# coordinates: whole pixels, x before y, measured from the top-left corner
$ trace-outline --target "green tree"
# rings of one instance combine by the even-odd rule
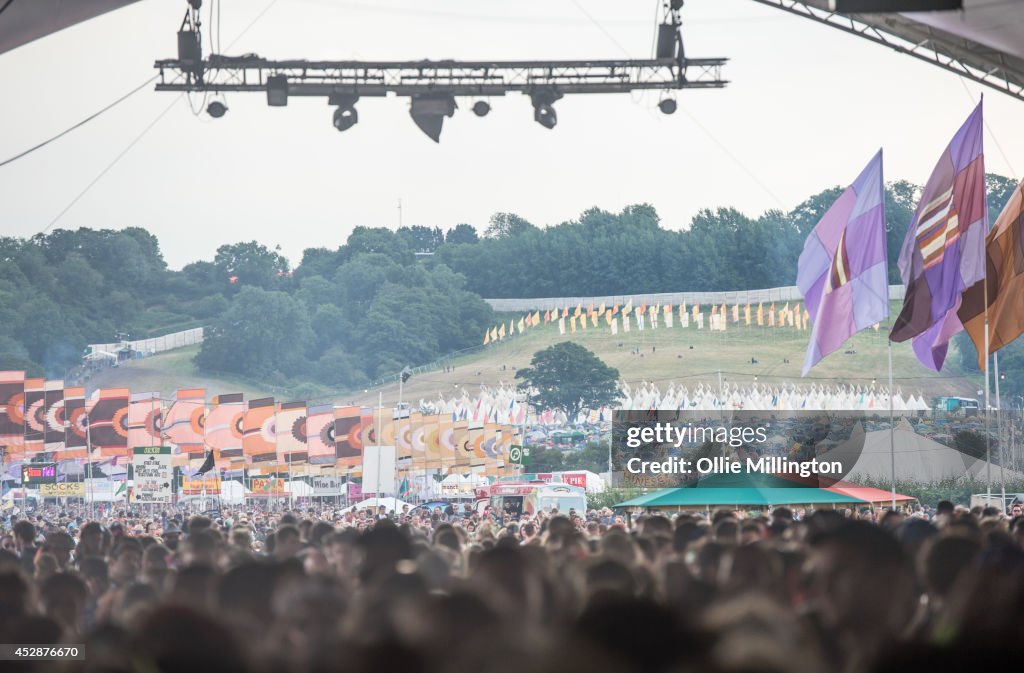
[[[535,226],[525,219],[513,213],[500,212],[494,214],[490,219],[488,227],[485,231],[484,236],[488,238],[497,239],[518,236],[528,231],[537,229]]]
[[[255,241],[220,246],[215,254],[214,263],[222,284],[240,288],[247,285],[268,289],[276,285],[279,278],[289,270],[288,262],[279,252],[279,248],[272,250]],[[232,278],[236,279],[233,283]]]
[[[445,243],[450,244],[473,244],[479,242],[479,236],[475,228],[466,223],[460,223],[446,233],[445,238]]]
[[[437,227],[433,228],[419,225],[399,228],[396,233],[401,238],[406,241],[407,245],[415,252],[432,252],[445,242],[444,235],[441,229]]]
[[[571,419],[576,417],[582,409],[591,409],[612,404],[617,396],[618,370],[607,365],[585,347],[573,342],[566,341],[551,346],[534,354],[531,361],[531,366],[517,371],[516,378],[522,380],[518,387],[528,394],[533,405],[542,408],[560,409]]]
[[[305,307],[285,292],[267,290],[249,286],[242,288],[232,299],[229,307],[208,330],[195,361],[200,370],[236,373],[251,377],[262,377],[277,381],[307,373],[307,350],[314,339]]]

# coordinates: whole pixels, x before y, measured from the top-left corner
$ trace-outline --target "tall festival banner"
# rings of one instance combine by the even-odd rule
[[[66,438],[66,428],[64,414],[64,383],[61,379],[54,381],[46,381],[44,385],[44,447],[46,451],[58,453],[64,451]],[[58,460],[64,456],[57,456]]]
[[[362,419],[362,408],[358,406],[346,406],[333,409],[334,418],[335,458],[339,468],[351,469],[361,464],[364,446],[363,441],[364,437]],[[367,430],[372,426],[374,416],[370,415]]]
[[[20,460],[24,454],[24,387],[25,379],[23,371],[2,371],[0,375],[0,444],[3,448],[3,461],[8,462],[15,460]]]
[[[152,446],[150,447],[134,447],[132,460],[134,479],[134,487],[132,491],[132,500],[136,503],[171,503],[173,474],[171,448],[167,446]]]
[[[470,455],[472,451],[469,441],[468,422],[465,420],[458,420],[453,425],[453,435],[455,447],[455,460],[454,465],[458,468],[468,467],[470,464]]]
[[[143,447],[151,447],[161,444],[162,433],[161,428],[163,410],[159,392],[131,394],[128,419],[128,444],[130,448]]]
[[[273,397],[254,399],[248,403],[243,420],[242,435],[243,454],[249,462],[254,465],[271,462],[277,460],[276,441],[276,405]]]
[[[201,460],[205,454],[204,439],[206,416],[205,389],[180,389],[176,392],[162,429],[164,438],[174,444],[173,461],[176,466],[183,467],[188,465],[190,459]]]
[[[311,465],[334,466],[336,462],[335,418],[333,405],[309,406],[306,424],[306,429],[308,460]]]
[[[93,453],[101,457],[128,457],[128,416],[130,401],[130,391],[124,387],[116,389],[102,389],[95,392],[89,412],[89,432]]]
[[[229,469],[232,460],[243,456],[243,428],[245,409],[244,397],[242,393],[220,395],[213,398],[211,408],[207,417],[205,428],[205,441],[207,446],[214,451],[217,469]]]
[[[432,468],[436,466],[438,469],[442,468],[441,427],[440,423],[441,416],[436,414],[424,416],[426,455],[427,466]]]
[[[414,472],[418,471],[422,472],[427,466],[425,427],[423,414],[420,412],[412,412],[409,416],[409,432],[411,451],[411,468]]]
[[[412,454],[411,431],[408,408],[396,408],[392,410],[392,423],[394,442],[388,442],[386,434],[384,440],[384,444],[389,445],[394,445],[396,448],[396,458],[399,462],[411,460]]]
[[[24,398],[24,452],[26,456],[37,455],[45,450],[45,380],[41,378],[25,379]]]
[[[451,414],[441,414],[438,419],[440,460],[439,460],[443,473],[445,466],[454,466],[456,463],[456,441],[454,431],[455,420]]]
[[[70,459],[82,459],[87,458],[87,447],[88,435],[87,431],[88,419],[85,404],[85,388],[73,387],[64,390],[64,404],[63,413],[66,432],[65,450],[60,457]]]
[[[483,423],[480,421],[470,422],[468,429],[468,440],[466,450],[471,466],[476,467],[484,466],[486,463],[486,455],[483,450],[484,432]]]
[[[281,403],[278,407],[276,425],[277,449],[277,459],[279,463],[287,465],[304,464],[308,458],[308,451],[305,439],[306,403],[302,401]]]

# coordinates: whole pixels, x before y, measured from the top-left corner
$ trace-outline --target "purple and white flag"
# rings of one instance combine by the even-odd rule
[[[888,316],[888,280],[882,153],[880,149],[855,181],[840,195],[808,236],[798,263],[797,285],[804,299],[812,324],[811,336],[802,371],[803,376],[824,357],[839,349],[846,340],[857,332],[877,324]]]
[[[982,106],[980,102],[941,156],[925,187],[900,253],[899,266],[906,291],[903,308],[892,329],[890,339],[899,343],[913,338],[913,348],[918,360],[928,368],[938,371],[942,368],[951,338],[963,329],[958,313],[964,290],[982,280],[986,272],[985,241],[988,228],[984,162]]]

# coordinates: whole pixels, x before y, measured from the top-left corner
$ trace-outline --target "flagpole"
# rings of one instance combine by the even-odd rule
[[[987,484],[986,497],[986,506],[990,506],[992,494],[991,467],[990,424],[990,367],[989,358],[990,352],[989,335],[987,273],[984,282],[985,301],[984,308],[984,331],[985,335],[984,342],[985,386],[984,396],[985,406],[985,437],[986,459],[986,480]]]
[[[87,460],[88,488],[89,510],[89,515],[91,519],[95,519],[95,500],[93,491],[92,458],[91,454],[92,450],[91,443],[91,416],[88,411],[86,414],[86,438]]]
[[[381,464],[381,421],[383,412],[382,391],[379,391],[378,417],[377,428],[377,468],[376,472],[377,480],[375,488],[375,495],[377,499],[377,504],[379,508],[381,501],[381,492],[380,494],[381,478],[380,470]],[[400,424],[399,429],[400,432]]]
[[[895,449],[894,432],[895,428],[894,413],[893,388],[893,364],[892,341],[887,339],[888,363],[888,394],[890,429],[889,433],[890,445],[891,491],[891,507],[894,512],[896,509],[896,481],[895,458]],[[887,314],[887,333],[891,328],[889,323],[891,319]]]
[[[993,360],[995,383],[996,407],[996,423],[997,435],[999,442],[1000,465],[999,467],[1001,487],[1001,509],[1005,510],[1006,504],[1006,491],[1004,463],[1005,465],[1004,444],[1002,434],[1001,411],[1000,378],[998,356],[998,352],[993,354]]]

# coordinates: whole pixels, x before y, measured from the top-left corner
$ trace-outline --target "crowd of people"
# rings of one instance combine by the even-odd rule
[[[698,513],[549,512],[512,516],[455,509],[344,512],[326,507],[276,512],[236,506],[205,513],[113,511],[91,521],[84,509],[48,507],[0,523],[0,643],[81,644],[84,660],[2,663],[3,670],[293,672],[319,671],[432,673],[581,670],[593,673],[696,671],[792,673],[984,670],[1019,663],[1024,635],[1024,520],[1019,511],[969,510],[944,501],[933,511],[818,510],[718,511]]]

